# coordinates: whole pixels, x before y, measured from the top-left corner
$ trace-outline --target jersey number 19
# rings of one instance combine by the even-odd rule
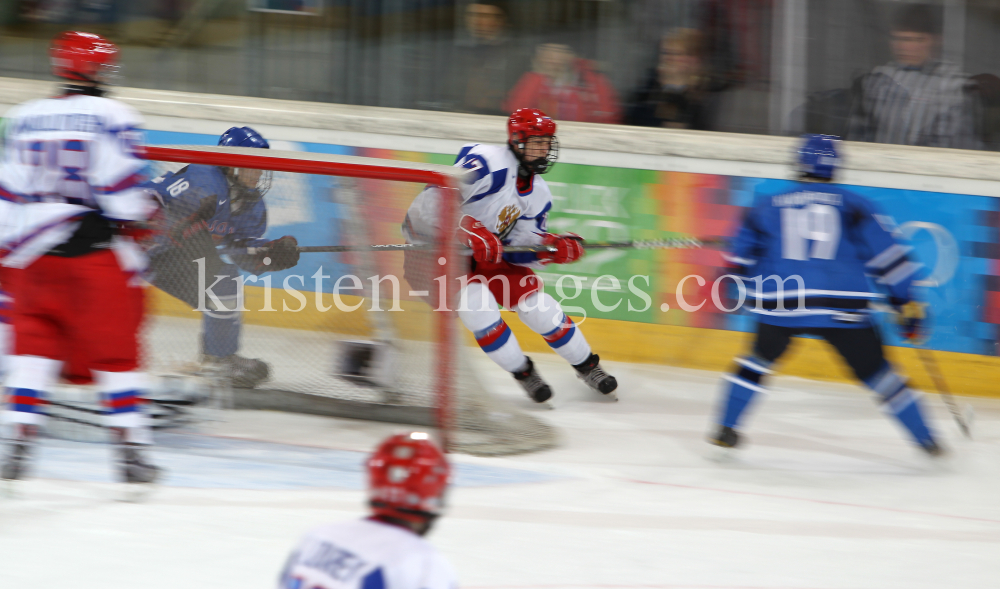
[[[835,259],[841,235],[841,215],[839,210],[833,206],[814,203],[802,208],[781,208],[782,254],[783,259],[801,260],[816,259]]]

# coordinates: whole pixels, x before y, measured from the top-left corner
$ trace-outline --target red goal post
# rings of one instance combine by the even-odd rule
[[[373,243],[375,237],[397,241],[400,235],[365,230],[376,223],[399,226],[403,222],[409,192],[414,196],[425,185],[440,186],[440,233],[433,242],[433,259],[439,261],[434,269],[450,281],[463,274],[464,257],[459,253],[450,228],[457,226],[459,197],[455,194],[465,170],[450,166],[339,155],[245,148],[184,146],[178,147],[146,147],[146,157],[154,166],[154,176],[185,164],[266,170],[273,172],[272,198],[316,198],[302,193],[311,190],[303,178],[329,177],[339,184],[348,178],[368,182],[364,190],[325,188],[349,212],[342,224],[362,227],[353,237],[356,244]],[[390,329],[379,337],[368,335],[364,339],[378,339],[393,349],[392,355],[385,355],[386,370],[391,372],[397,364],[404,380],[416,370],[428,369],[434,374],[427,384],[433,389],[433,415],[444,445],[447,450],[486,455],[505,454],[536,450],[554,445],[555,434],[549,426],[502,400],[491,397],[464,365],[454,312],[429,312],[429,307],[413,301],[406,309],[434,332],[432,356],[423,356],[427,341],[406,340],[405,330]],[[345,403],[357,405],[355,398],[368,393],[349,388],[329,372],[336,368],[317,372],[307,384],[278,382],[271,388],[235,392],[237,406],[251,406],[337,415],[340,410],[319,408]],[[350,412],[344,416],[419,423],[421,419],[409,419],[402,406],[410,402],[405,385],[359,402],[365,407],[359,414]],[[243,341],[274,337],[290,341],[297,339],[295,317],[268,317],[269,331],[243,335]],[[395,199],[393,207],[383,207],[374,212],[365,208],[366,202],[379,199],[381,194],[399,187],[407,185],[408,194]],[[370,328],[352,328],[329,334],[329,342],[342,345]],[[327,342],[310,343],[311,365],[327,362]],[[160,350],[171,346],[155,329],[149,349]],[[370,317],[362,320],[376,325],[387,321],[382,317]],[[339,245],[335,243],[308,243],[297,235],[300,245]],[[189,334],[198,327],[191,321],[181,329]],[[241,404],[240,398],[257,399],[257,404]],[[315,340],[315,334],[302,332],[303,339]],[[397,253],[376,253],[375,257],[404,255]],[[339,384],[326,383],[327,376]],[[344,238],[343,232],[329,239]],[[299,395],[291,402],[288,394]],[[303,258],[317,254],[302,253]]]

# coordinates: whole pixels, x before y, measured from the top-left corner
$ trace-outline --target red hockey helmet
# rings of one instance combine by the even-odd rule
[[[520,108],[513,112],[508,119],[508,141],[520,162],[532,172],[540,174],[546,173],[554,164],[558,157],[558,142],[556,136],[556,123],[542,111],[534,108]],[[548,153],[533,158],[526,154],[529,139],[533,137],[550,138]]]
[[[53,75],[71,80],[97,83],[106,81],[106,76],[117,68],[118,52],[117,46],[96,34],[74,31],[67,31],[56,37],[50,47],[50,53]]]
[[[375,515],[421,523],[440,515],[444,503],[443,499],[450,477],[450,467],[444,455],[430,439],[428,433],[415,432],[407,434],[398,434],[384,440],[367,462],[369,477],[369,502]]]

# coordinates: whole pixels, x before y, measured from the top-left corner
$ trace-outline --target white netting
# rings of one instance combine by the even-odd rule
[[[267,363],[270,377],[251,388],[234,388],[235,407],[257,407],[428,425],[435,425],[440,386],[447,383],[453,418],[450,433],[453,450],[482,455],[512,454],[552,447],[557,437],[551,426],[487,392],[468,365],[456,319],[450,315],[443,325],[419,291],[442,273],[436,253],[355,252],[347,253],[303,253],[294,268],[261,274],[255,282],[245,281],[238,355]],[[220,348],[227,338],[216,322],[214,343],[203,339],[205,314],[193,310],[192,294],[223,275],[220,285],[237,274],[247,277],[260,258],[242,257],[223,244],[254,216],[246,194],[193,194],[212,173],[194,176],[188,171],[185,189],[180,176],[170,176],[159,185],[166,194],[176,184],[166,218],[160,220],[162,232],[149,247],[152,264],[149,318],[145,341],[148,368],[155,374],[196,372],[205,368],[207,348]],[[302,245],[352,245],[403,242],[400,230],[408,205],[424,186],[408,182],[274,171],[266,197],[268,240],[291,234]],[[340,303],[345,307],[361,306],[352,312],[339,309],[332,291],[339,278],[352,275],[361,279],[361,289],[341,290]],[[269,150],[270,157],[339,162],[336,157]],[[155,161],[157,175],[181,171],[185,164]],[[207,313],[226,321],[235,314],[213,308],[211,297],[204,297]],[[234,218],[218,212],[235,201],[241,205]],[[198,285],[199,258],[205,258],[206,282]],[[444,329],[451,330],[451,347],[439,346]],[[228,307],[228,289],[216,287],[212,289]],[[385,278],[374,293],[371,276]],[[350,279],[343,279],[341,287],[358,286]],[[392,160],[367,160],[392,166]],[[341,158],[356,163],[363,158]],[[263,279],[270,276],[270,289]],[[217,153],[240,151],[220,149]]]

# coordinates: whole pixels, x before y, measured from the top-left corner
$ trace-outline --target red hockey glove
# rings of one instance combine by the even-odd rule
[[[584,256],[585,252],[583,246],[584,239],[573,233],[569,233],[564,235],[546,234],[543,238],[542,245],[555,247],[557,251],[547,252],[540,252],[537,257],[545,263],[565,264],[575,262]]]
[[[292,236],[284,236],[278,239],[268,242],[262,246],[267,251],[257,254],[259,271],[279,271],[288,269],[293,267],[298,263],[300,255],[296,238]],[[270,258],[270,264],[265,266],[263,263],[264,258]]]
[[[928,318],[926,302],[910,301],[904,304],[897,305],[897,314],[895,318],[902,338],[908,343],[919,346],[926,342],[929,337],[929,329],[927,325]]]
[[[456,236],[459,242],[471,248],[473,259],[478,262],[496,264],[502,262],[503,246],[499,238],[491,232],[480,222],[473,217],[467,215],[462,217]]]

